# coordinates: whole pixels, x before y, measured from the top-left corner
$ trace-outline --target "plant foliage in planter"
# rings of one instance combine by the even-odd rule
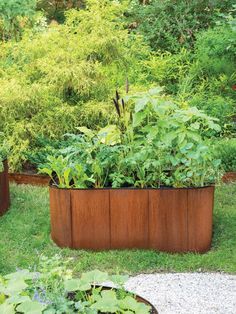
[[[49,156],[48,163],[39,170],[49,175],[55,185],[61,188],[97,188],[110,187],[117,188],[121,187],[154,188],[162,186],[180,187],[202,187],[214,183],[218,174],[219,160],[213,158],[208,143],[208,137],[214,132],[220,131],[220,126],[216,123],[217,119],[208,116],[197,108],[183,107],[169,100],[163,93],[162,88],[158,87],[143,93],[141,93],[121,99],[118,93],[113,101],[118,117],[116,123],[96,131],[83,127],[78,128],[82,134],[76,135],[69,134],[71,145],[61,151],[61,155],[57,157]]]
[[[72,272],[68,268],[68,261],[61,263],[61,257],[56,255],[51,259],[42,256],[39,263],[38,271],[31,272],[26,269],[0,277],[0,313],[6,313],[10,314],[14,313],[61,314],[77,313],[86,314],[113,313],[120,314],[124,313],[149,314],[158,312],[152,312],[154,308],[143,303],[137,301],[135,296],[131,293],[126,292],[123,288],[123,284],[127,280],[127,276],[118,276],[120,275],[109,276],[107,273],[96,270],[84,273],[78,279],[72,278]],[[108,281],[120,289],[113,288],[105,290],[96,284]]]

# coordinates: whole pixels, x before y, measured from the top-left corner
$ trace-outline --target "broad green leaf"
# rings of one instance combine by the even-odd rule
[[[39,173],[46,174],[50,177],[52,177],[52,169],[50,169],[45,167],[40,169],[39,168]]]
[[[64,176],[65,184],[66,188],[69,188],[70,186],[70,182],[71,178],[70,177],[72,170],[71,168],[67,168],[64,172]]]
[[[93,309],[95,309],[102,312],[115,313],[120,309],[119,304],[118,306],[119,301],[116,296],[116,294],[115,292],[111,290],[106,290],[108,291],[102,291],[101,294],[101,298],[95,303],[90,307]]]
[[[199,130],[200,126],[200,123],[196,122],[194,124],[193,122],[190,126],[194,129]]]
[[[118,143],[120,143],[120,131],[116,125],[109,125],[99,130],[98,135],[99,138],[101,138],[101,143],[103,143],[109,145],[114,145]]]
[[[125,297],[124,299],[120,300],[119,304],[122,309],[133,310],[131,311],[136,311],[139,305],[139,304],[133,297],[129,296]]]
[[[77,128],[81,133],[85,134],[88,138],[93,138],[95,135],[95,133],[91,130],[86,127],[79,127]]]
[[[11,279],[7,284],[5,291],[5,294],[9,296],[19,293],[23,292],[28,286],[23,279],[15,279],[17,280]]]
[[[101,283],[107,281],[109,277],[107,273],[99,271],[100,270],[93,270],[95,271],[86,272],[88,273],[83,273],[81,277],[81,280],[84,281],[91,283]]]
[[[17,306],[17,311],[20,312],[28,314],[38,314],[42,313],[45,308],[46,310],[47,305],[39,303],[40,302],[34,301],[27,301]]]
[[[171,144],[171,143],[177,136],[176,132],[169,132],[165,134],[163,138],[163,141],[169,143],[167,144]]]
[[[136,127],[140,125],[144,120],[146,116],[143,112],[136,112],[138,113],[134,113],[133,116],[133,127]]]
[[[138,99],[135,104],[135,111],[136,113],[144,109],[147,104],[148,104],[149,100],[149,98],[147,97],[143,97],[145,98]]]
[[[159,86],[154,88],[153,88],[149,90],[149,94],[154,95],[160,94],[164,89],[162,89],[164,88]]]
[[[11,304],[4,303],[0,305],[0,313],[5,314],[13,314],[15,313],[14,306]]]
[[[65,281],[64,286],[66,291],[70,292],[79,291],[86,291],[91,289],[91,286],[89,282],[85,280],[77,279],[72,279]]]
[[[218,132],[222,131],[221,130],[221,127],[217,124],[211,121],[209,121],[208,126],[209,124],[209,128],[214,130]]]
[[[183,132],[181,132],[181,134],[180,132],[178,136],[179,144],[183,143],[184,140],[186,136],[187,135]]]
[[[111,274],[110,279],[114,284],[123,285],[124,285],[124,284],[129,278],[129,276],[127,275],[112,275]]]
[[[30,300],[29,296],[25,296],[16,294],[17,295],[14,295],[7,299],[7,303],[11,304],[15,304],[16,305],[27,301],[31,301]]]
[[[5,275],[4,278],[10,280],[10,279],[14,280],[21,279],[26,280],[35,278],[36,274],[37,275],[35,272],[31,272],[27,269],[22,269],[24,270],[20,270],[16,272]]]
[[[198,159],[199,157],[199,153],[197,152],[188,152],[187,156],[189,157],[187,158]]]
[[[54,309],[47,309],[49,310],[45,310],[44,309],[43,314],[56,314],[56,310]]]

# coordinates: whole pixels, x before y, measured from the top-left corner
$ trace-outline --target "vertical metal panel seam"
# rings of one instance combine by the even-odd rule
[[[189,249],[189,189],[187,189],[187,220],[186,224],[187,240],[187,252]]]
[[[70,247],[73,248],[74,248],[73,230],[73,222],[72,207],[72,190],[69,190],[69,202],[70,218],[70,228],[71,232],[70,237],[71,238],[70,241]]]
[[[109,201],[109,247],[111,250],[111,236],[112,232],[111,231],[111,207],[110,194],[111,190],[110,189],[108,190],[109,194],[108,193]]]
[[[148,240],[147,247],[149,250],[150,246],[150,188],[148,191],[148,232],[147,230],[148,234],[148,238],[147,238]]]

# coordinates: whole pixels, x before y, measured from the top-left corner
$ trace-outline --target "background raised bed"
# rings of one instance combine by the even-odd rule
[[[9,208],[10,202],[9,188],[8,173],[8,165],[7,161],[4,161],[4,168],[3,172],[0,172],[0,216],[4,214],[7,210]]]

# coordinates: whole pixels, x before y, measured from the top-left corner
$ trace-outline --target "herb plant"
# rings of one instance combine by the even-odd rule
[[[151,308],[143,303],[138,302],[133,294],[125,291],[123,287],[124,283],[127,279],[127,276],[112,275],[96,270],[84,273],[78,278],[72,278],[72,271],[68,269],[68,261],[62,263],[60,256],[56,255],[51,260],[45,257],[41,257],[38,267],[32,272],[26,269],[0,277],[0,312],[10,314],[18,313],[57,314],[67,314],[71,313],[86,314],[112,313],[121,314],[126,313],[147,314],[151,313]],[[113,288],[105,289],[100,285],[108,280],[114,288],[115,285],[118,289]]]

